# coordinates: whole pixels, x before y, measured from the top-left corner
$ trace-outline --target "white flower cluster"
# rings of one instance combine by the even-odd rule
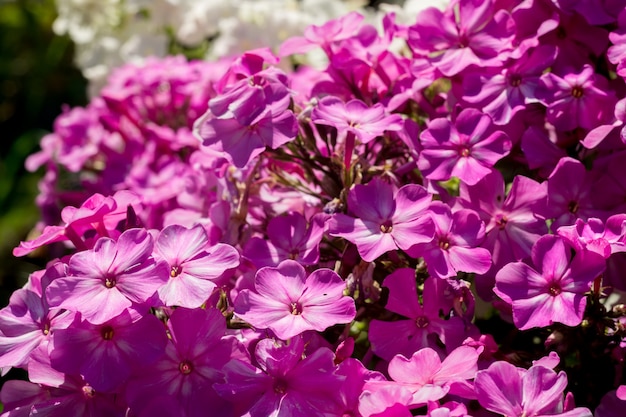
[[[76,63],[90,83],[90,94],[96,94],[113,68],[128,62],[139,62],[147,56],[166,56],[172,42],[190,48],[196,48],[211,39],[206,58],[213,59],[240,53],[246,50],[263,46],[277,47],[287,38],[302,34],[307,25],[320,24],[354,10],[359,10],[374,21],[373,13],[364,9],[365,0],[242,0],[235,1],[212,0],[57,0],[58,17],[54,23],[54,31],[60,35],[68,34],[76,45]],[[408,0],[404,8],[397,6],[387,9],[396,12],[400,21],[411,21],[415,15],[414,10],[416,1],[420,7],[445,4],[447,0]]]

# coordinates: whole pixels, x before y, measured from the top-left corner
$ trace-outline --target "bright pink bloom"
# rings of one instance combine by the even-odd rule
[[[482,348],[477,349],[467,346],[461,346],[452,351],[443,361],[433,349],[425,348],[416,352],[409,358],[397,354],[389,363],[388,372],[393,381],[367,381],[361,399],[362,405],[365,398],[372,395],[379,395],[376,391],[395,391],[402,396],[408,392],[412,395],[404,405],[414,408],[442,398],[448,393],[465,396],[473,394],[473,389],[467,380],[473,379],[477,371],[477,361]],[[372,415],[367,412],[360,407],[360,412],[365,415]]]
[[[561,237],[577,251],[589,250],[603,256],[606,260],[613,253],[622,252],[626,252],[626,214],[618,214],[609,217],[605,223],[596,218],[589,218],[586,222],[581,219],[577,219],[575,224],[570,226],[562,226],[557,230],[557,234]]]
[[[361,143],[368,143],[378,136],[382,136],[385,131],[399,131],[402,127],[402,117],[396,114],[391,115],[387,115],[384,106],[378,103],[370,107],[360,100],[354,99],[345,103],[336,97],[328,96],[320,100],[318,106],[314,108],[311,116],[312,122],[335,127],[340,137],[344,137],[350,133],[356,136]]]
[[[332,56],[332,46],[336,43],[354,36],[361,26],[364,16],[356,12],[352,12],[337,19],[331,20],[319,26],[315,25],[308,26],[304,31],[304,36],[300,37],[296,36],[288,39],[281,45],[279,55],[282,56],[304,53],[318,46],[326,52],[328,56]]]
[[[390,360],[397,354],[410,356],[421,348],[432,347],[437,343],[429,335],[435,336],[450,350],[460,345],[464,338],[465,330],[465,322],[459,317],[453,316],[448,319],[441,318],[449,315],[452,308],[452,300],[445,296],[452,290],[446,280],[430,277],[425,281],[421,304],[418,297],[415,279],[415,270],[408,268],[399,268],[385,278],[383,285],[389,289],[389,298],[385,309],[408,318],[389,322],[375,319],[371,321],[368,334],[374,353],[386,360]]]
[[[424,176],[431,180],[448,180],[454,175],[469,185],[474,185],[491,171],[496,162],[508,154],[511,148],[511,142],[508,136],[503,132],[498,130],[494,131],[490,117],[474,109],[465,109],[459,114],[454,123],[444,118],[440,118],[432,120],[420,138],[423,149],[419,156],[418,165]]]
[[[365,185],[355,185],[348,195],[348,208],[351,215],[335,214],[329,221],[329,235],[342,237],[356,245],[360,255],[366,261],[371,262],[385,253],[399,248],[405,250],[417,243],[424,243],[432,240],[434,230],[432,222],[427,214],[427,209],[432,199],[431,195],[421,185],[409,184],[394,192],[392,185],[376,178]]]
[[[499,66],[511,54],[513,47],[512,43],[515,33],[515,25],[509,13],[504,10],[495,10],[495,2],[490,0],[452,0],[444,12],[432,7],[427,9],[418,14],[417,23],[410,27],[408,43],[412,50],[418,55],[427,56],[434,66],[448,77],[454,76],[470,66],[490,67]]]
[[[286,344],[263,338],[256,346],[255,353],[258,369],[246,362],[236,359],[228,363],[224,368],[226,383],[215,385],[216,391],[225,398],[234,403],[240,414],[252,417],[306,417],[324,415],[323,411],[332,409],[344,377],[334,374],[333,352],[326,348],[319,348],[303,359],[304,343],[301,337],[296,337]]]
[[[50,309],[45,296],[45,291],[51,280],[66,275],[66,266],[59,262],[49,267],[41,279],[40,288],[35,285],[15,291],[10,298],[9,305],[0,311],[0,368],[7,367],[27,366],[32,351],[42,345],[46,345],[49,339],[49,335],[55,330],[65,328],[71,324],[74,315],[63,309]],[[33,279],[31,275],[31,283]]]
[[[521,57],[519,61],[495,75],[489,75],[482,73],[469,73],[463,80],[464,95],[463,99],[469,103],[480,105],[485,113],[492,117],[494,123],[500,125],[508,123],[516,112],[525,108],[525,104],[537,101],[536,93],[543,71],[547,69],[554,60],[556,55],[556,48],[550,45],[543,45],[536,48],[526,56]]]
[[[461,183],[460,190],[460,202],[462,206],[475,210],[485,223],[486,240],[481,244],[492,253],[495,268],[499,268],[510,262],[519,261],[530,255],[531,248],[535,241],[548,232],[545,219],[547,199],[546,184],[540,184],[526,177],[519,175],[515,176],[509,192],[505,198],[505,185],[502,176],[498,171],[493,171],[472,187]]]
[[[591,65],[587,65],[578,73],[570,72],[562,78],[553,73],[548,73],[542,77],[542,90],[539,94],[540,100],[548,107],[547,114],[547,121],[553,124],[558,131],[568,131],[579,127],[590,129],[609,122],[612,117],[617,99],[608,87],[608,82],[600,75],[595,73],[595,69]]]
[[[492,364],[487,370],[479,371],[476,376],[474,385],[480,404],[488,410],[508,417],[541,416],[582,417],[592,417],[591,413],[587,408],[579,407],[566,412],[563,411],[564,397],[563,392],[567,385],[567,375],[562,371],[557,373],[551,369],[540,365],[534,365],[529,370],[525,370],[503,361],[499,361]]]
[[[69,276],[56,279],[51,283],[46,292],[50,306],[65,308],[71,311],[80,312],[85,319],[94,324],[101,324],[117,316],[134,305],[146,302],[167,280],[169,275],[167,265],[163,262],[157,263],[152,256],[153,240],[150,234],[144,229],[131,229],[121,234],[117,242],[108,238],[100,238],[93,249],[77,253],[69,259]]]
[[[456,276],[458,272],[473,272],[481,274],[487,272],[491,266],[491,254],[487,249],[479,247],[485,236],[485,225],[476,212],[469,209],[462,209],[452,213],[450,207],[436,200],[429,207],[430,215],[435,225],[435,235],[433,240],[427,243],[419,243],[412,246],[406,252],[414,258],[423,257],[426,262],[429,273],[437,278],[448,278]]]
[[[307,330],[323,331],[332,325],[350,323],[354,318],[356,313],[354,299],[343,295],[346,285],[339,275],[329,269],[317,269],[307,277],[305,269],[295,261],[287,260],[282,262],[276,267],[265,267],[257,271],[254,284],[255,292],[247,289],[241,291],[234,302],[235,314],[259,329],[269,328],[281,339],[288,340]]]
[[[176,308],[168,321],[168,330],[171,337],[162,356],[154,363],[135,372],[127,384],[126,397],[132,409],[139,415],[154,404],[160,398],[164,398],[186,417],[204,417],[209,409],[214,416],[233,416],[230,406],[217,396],[212,387],[214,383],[221,381],[222,375],[221,369],[231,358],[236,348],[235,340],[224,338],[226,327],[225,320],[221,312],[215,309],[196,309]]]
[[[319,261],[319,245],[324,235],[326,214],[319,214],[312,216],[308,229],[306,219],[301,214],[294,212],[289,214],[272,218],[267,225],[267,239],[259,237],[251,237],[244,247],[243,256],[248,259],[258,268],[269,266],[277,266],[281,261],[289,259],[295,260],[304,265],[313,265]]]
[[[546,216],[555,219],[550,227],[555,231],[561,226],[574,224],[577,218],[587,219],[593,217],[602,219],[606,217],[604,211],[596,208],[597,199],[593,190],[593,172],[588,171],[581,162],[569,157],[563,157],[557,164],[547,181],[547,190],[548,202]]]
[[[587,302],[585,293],[589,291],[591,282],[601,274],[605,268],[604,257],[592,252],[580,252],[571,260],[571,251],[559,236],[547,235],[539,239],[533,246],[531,252],[533,267],[521,262],[509,263],[497,273],[495,293],[512,306],[514,323],[519,329],[524,330],[536,327],[544,327],[556,322],[571,326],[580,325]]]
[[[290,102],[290,95],[286,85],[286,76],[275,68],[257,72],[233,84],[220,96],[213,98],[209,103],[209,110],[194,123],[194,132],[204,145],[212,150],[225,152],[237,167],[242,168],[252,159],[262,153],[266,146],[275,149],[295,138],[297,134],[297,121],[292,111],[288,109]]]
[[[219,244],[212,247],[208,246],[209,240],[203,225],[197,225],[189,229],[178,225],[173,225],[167,227],[160,232],[155,245],[155,251],[160,259],[166,261],[169,266],[169,281],[157,290],[160,298],[166,306],[177,306],[191,308],[198,307],[207,300],[217,285],[212,281],[220,277],[226,270],[237,267],[239,263],[239,255],[236,249],[226,244]]]
[[[115,390],[130,377],[131,373],[140,366],[147,366],[163,354],[167,341],[165,330],[161,322],[154,316],[149,314],[139,319],[124,311],[121,315],[100,325],[94,325],[78,318],[68,328],[55,331],[50,348],[50,360],[53,368],[71,375],[80,374],[98,392],[110,392]]]

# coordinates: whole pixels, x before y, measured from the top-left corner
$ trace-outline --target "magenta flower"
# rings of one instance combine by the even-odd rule
[[[208,247],[209,240],[203,225],[196,225],[190,229],[177,225],[171,225],[162,230],[156,241],[155,250],[159,257],[167,262],[170,272],[168,282],[157,290],[161,300],[167,306],[177,306],[191,308],[198,307],[208,299],[216,285],[213,281],[221,276],[226,270],[237,267],[239,263],[239,255],[236,249],[226,244],[218,244],[212,247]]]
[[[331,20],[319,26],[312,25],[305,28],[303,37],[296,36],[288,39],[280,46],[279,56],[285,56],[295,54],[304,53],[318,46],[320,47],[330,56],[332,52],[332,46],[336,43],[354,36],[357,31],[361,26],[364,16],[356,12],[352,12],[337,19]]]
[[[22,242],[13,251],[14,256],[23,256],[42,246],[56,242],[65,241],[71,241],[78,251],[93,247],[98,237],[116,237],[119,233],[115,229],[120,221],[126,218],[127,209],[130,204],[138,205],[140,201],[137,195],[131,192],[123,190],[118,192],[114,195],[106,197],[98,193],[92,195],[78,207],[66,206],[61,212],[61,218],[65,224],[61,226],[46,226],[43,230],[41,235],[30,241]]]
[[[405,185],[394,193],[393,186],[379,179],[375,179],[364,185],[355,185],[348,195],[348,207],[350,216],[339,213],[333,215],[329,222],[329,235],[342,237],[356,245],[360,255],[366,261],[371,262],[385,253],[399,248],[405,250],[417,243],[424,243],[432,240],[434,230],[432,222],[427,214],[427,209],[431,201],[432,197],[423,186],[412,184]]]
[[[483,348],[475,349],[468,346],[461,346],[453,350],[443,361],[434,349],[427,348],[421,349],[408,358],[398,354],[389,362],[388,373],[393,381],[382,381],[370,380],[365,383],[364,392],[361,397],[361,404],[365,405],[369,402],[364,400],[368,397],[374,395],[380,395],[379,391],[395,391],[401,396],[408,392],[412,395],[404,405],[414,408],[442,398],[448,393],[464,396],[473,395],[473,389],[467,380],[475,378],[477,370],[477,360]],[[371,415],[371,412],[366,412],[360,407],[361,414]]]
[[[50,309],[45,296],[45,291],[51,280],[61,276],[65,276],[66,266],[60,262],[50,266],[43,276],[39,285],[32,285],[28,288],[23,288],[14,292],[10,298],[9,305],[0,311],[0,368],[9,367],[24,366],[28,364],[31,352],[40,346],[47,344],[50,335],[55,330],[65,328],[71,324],[74,315],[63,309]],[[30,283],[38,279],[31,276]]]
[[[448,77],[454,76],[470,66],[490,67],[499,66],[511,53],[513,49],[512,41],[515,34],[515,25],[507,10],[495,10],[495,1],[474,0],[460,1],[460,0],[451,1],[444,12],[432,7],[425,10],[418,15],[416,24],[410,27],[408,43],[412,50],[418,55],[427,56],[434,66]]]
[[[271,329],[280,339],[287,340],[307,330],[322,331],[334,325],[349,323],[354,319],[356,312],[353,298],[342,295],[347,285],[336,273],[328,269],[318,269],[307,277],[305,269],[295,261],[287,260],[282,262],[276,267],[265,267],[257,271],[254,284],[255,292],[247,289],[241,291],[234,302],[235,314],[258,329]]]
[[[420,349],[436,345],[428,335],[434,335],[450,350],[460,345],[465,333],[465,324],[460,317],[453,316],[448,319],[441,318],[449,315],[452,308],[451,300],[446,298],[446,294],[452,290],[446,280],[430,277],[425,281],[421,303],[418,297],[415,279],[415,270],[408,268],[399,268],[385,278],[383,285],[389,289],[389,298],[385,309],[408,318],[400,320],[387,322],[375,319],[371,321],[368,334],[374,353],[386,360],[390,360],[397,354],[409,356]]]
[[[589,218],[586,222],[581,219],[577,219],[575,224],[570,226],[562,226],[557,230],[557,234],[561,237],[572,247],[577,251],[591,251],[603,256],[606,260],[612,253],[626,252],[626,214],[617,214],[608,218],[605,224],[601,219],[593,218]]]
[[[448,278],[456,276],[458,272],[473,272],[481,274],[485,273],[491,268],[491,253],[486,249],[479,247],[485,236],[485,226],[477,213],[469,209],[462,209],[452,213],[450,207],[440,202],[433,202],[429,209],[431,217],[435,225],[435,235],[431,242],[425,243],[419,243],[412,246],[406,252],[414,258],[423,257],[427,265],[429,273],[433,276],[441,278]]]
[[[465,109],[459,114],[454,123],[444,118],[433,119],[420,137],[423,148],[418,160],[418,166],[424,176],[431,180],[448,180],[454,175],[469,185],[474,185],[491,171],[495,163],[509,153],[511,148],[511,141],[503,131],[494,131],[490,117],[474,109]]]
[[[163,355],[153,364],[137,370],[127,383],[126,396],[131,407],[139,416],[146,409],[150,409],[159,398],[167,400],[166,403],[172,404],[186,417],[200,417],[206,415],[208,409],[213,416],[232,416],[232,411],[229,405],[216,394],[212,387],[214,383],[222,381],[222,368],[231,358],[236,348],[234,340],[225,338],[226,324],[221,312],[215,309],[195,309],[177,308],[172,314],[168,323],[170,338]]]
[[[50,358],[52,367],[67,374],[82,375],[87,383],[99,392],[110,392],[116,389],[129,378],[132,372],[140,366],[146,366],[157,360],[164,353],[167,337],[163,325],[156,317],[149,314],[139,319],[124,311],[121,315],[100,325],[94,325],[78,318],[68,328],[55,331],[50,348]]]
[[[320,100],[317,107],[312,110],[311,118],[313,123],[321,124],[335,127],[341,137],[345,137],[349,132],[357,137],[361,143],[368,143],[378,136],[382,136],[385,131],[397,131],[403,128],[402,116],[395,114],[387,116],[383,105],[379,103],[370,107],[360,100],[354,99],[345,103],[336,97],[328,96]]]
[[[555,322],[571,326],[580,325],[587,302],[585,293],[589,291],[591,282],[601,274],[605,268],[604,257],[592,252],[580,252],[571,260],[571,251],[560,237],[552,235],[544,235],[532,246],[531,255],[533,267],[521,262],[509,263],[497,273],[495,293],[512,306],[514,324],[521,330],[548,326]]]
[[[546,216],[554,219],[551,227],[554,232],[561,226],[574,224],[577,218],[587,219],[592,217],[605,218],[605,212],[596,208],[597,197],[593,192],[593,173],[586,170],[585,166],[579,161],[569,157],[565,157],[560,159],[547,181],[547,188],[548,202]]]
[[[303,359],[304,345],[302,338],[296,336],[287,345],[270,339],[263,339],[256,345],[255,354],[258,368],[238,359],[231,360],[224,368],[226,383],[215,385],[216,391],[225,398],[234,403],[239,415],[247,415],[251,417],[304,417],[324,415],[323,411],[331,409],[338,396],[344,377],[334,373],[333,352],[326,348],[319,348]]]
[[[548,73],[542,77],[542,90],[538,96],[547,107],[547,121],[553,124],[557,130],[566,131],[581,127],[585,129],[591,129],[603,124],[607,124],[611,120],[617,100],[613,93],[609,90],[607,80],[595,72],[594,68],[588,64],[578,73],[568,73],[562,78],[553,73]]]
[[[204,145],[215,151],[225,152],[237,167],[242,168],[252,159],[260,154],[266,146],[275,149],[295,138],[297,134],[297,121],[292,111],[288,109],[290,102],[290,95],[285,83],[287,78],[277,70],[268,69],[254,73],[230,86],[222,95],[214,98],[209,103],[209,110],[194,123],[194,132]]]
[[[258,268],[269,266],[277,266],[281,261],[289,259],[295,260],[304,265],[311,265],[318,262],[320,256],[319,245],[323,237],[325,226],[326,214],[317,214],[312,217],[308,229],[306,219],[301,214],[294,212],[289,214],[272,218],[267,225],[267,231],[268,239],[253,237],[249,239],[244,248],[243,256],[248,259]]]
[[[470,73],[463,80],[464,95],[463,99],[469,103],[481,105],[483,111],[491,117],[496,124],[500,125],[508,123],[517,111],[524,109],[526,104],[537,101],[536,92],[540,83],[540,77],[545,69],[549,67],[556,57],[556,48],[550,45],[542,45],[532,50],[527,56],[523,56],[519,61],[495,75],[488,75],[481,73]]]
[[[134,305],[146,302],[167,280],[169,275],[166,264],[162,262],[157,263],[152,256],[153,239],[145,229],[131,229],[121,234],[117,242],[107,238],[98,239],[94,249],[77,253],[69,259],[69,276],[56,279],[51,283],[46,292],[50,306],[65,308],[71,311],[80,312],[85,319],[94,324],[101,324],[117,316]]]
[[[531,248],[535,241],[548,232],[548,228],[545,219],[547,199],[546,184],[540,184],[526,177],[519,175],[515,177],[508,193],[505,198],[505,185],[502,176],[499,172],[493,171],[472,187],[461,183],[460,190],[460,202],[462,206],[475,210],[485,223],[486,238],[482,245],[492,253],[495,268],[499,268],[510,262],[519,261],[530,255]]]
[[[591,412],[586,408],[580,407],[564,412],[563,408],[564,400],[563,392],[567,385],[567,377],[564,371],[557,373],[551,369],[540,365],[535,365],[527,370],[522,369],[503,361],[499,361],[490,365],[488,369],[479,371],[476,376],[474,385],[480,404],[488,410],[509,417],[561,416],[566,417],[592,417]]]
[[[613,64],[617,65],[617,74],[623,77],[626,76],[626,11],[622,10],[618,18],[618,28],[608,35],[612,45],[607,52],[607,57]]]

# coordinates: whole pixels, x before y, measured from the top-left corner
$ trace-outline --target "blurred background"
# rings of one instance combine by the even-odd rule
[[[25,283],[29,273],[44,266],[32,258],[14,258],[11,250],[23,240],[36,223],[39,215],[35,202],[37,183],[42,173],[28,173],[23,166],[26,157],[39,149],[39,141],[42,136],[52,130],[54,118],[61,113],[63,105],[73,106],[86,104],[86,81],[73,64],[73,45],[68,36],[61,37],[52,33],[52,23],[57,15],[53,0],[0,0],[0,306],[6,305],[12,291]]]

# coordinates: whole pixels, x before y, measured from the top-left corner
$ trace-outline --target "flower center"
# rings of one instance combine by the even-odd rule
[[[391,233],[393,229],[393,225],[392,224],[389,220],[380,225],[380,229],[382,233]]]
[[[416,326],[419,328],[423,328],[421,329],[428,327],[429,323],[429,319],[428,318],[424,316],[421,316],[416,318]]]
[[[517,74],[511,74],[509,77],[509,84],[513,87],[518,87],[520,86],[522,82],[522,78],[521,75]]]
[[[568,211],[574,214],[576,214],[579,208],[579,205],[577,201],[570,201],[567,207],[568,207]]]
[[[283,394],[287,391],[288,385],[286,381],[281,379],[276,379],[273,386],[274,390],[277,394]]]
[[[108,326],[103,326],[101,329],[101,335],[104,340],[111,340],[113,337],[114,331],[112,327],[107,325]]]
[[[462,157],[468,157],[470,154],[470,149],[466,147],[462,147],[459,151],[459,155]]]
[[[558,295],[563,291],[558,283],[552,283],[548,289],[549,294],[554,297]]]
[[[297,302],[292,302],[290,306],[291,306],[291,314],[294,315],[300,315],[302,312],[302,306]]]
[[[112,288],[116,285],[116,281],[114,277],[107,277],[105,280],[105,284],[106,288]]]
[[[500,229],[504,229],[508,221],[507,217],[506,216],[502,214],[498,214],[495,218],[495,222],[498,228]]]
[[[193,367],[190,361],[185,360],[181,362],[179,366],[179,370],[182,374],[186,375],[190,374],[193,370]]]
[[[171,267],[170,276],[171,278],[175,278],[176,277],[182,273],[182,266],[175,265]]]
[[[43,334],[47,336],[50,332],[50,323],[46,322],[43,326],[42,331]]]
[[[83,385],[82,390],[84,397],[89,398],[93,398],[97,392],[88,384],[84,386]]]
[[[571,96],[577,99],[578,99],[582,97],[584,92],[583,88],[580,86],[574,86],[571,91]]]
[[[441,236],[443,237],[439,237],[439,240],[438,245],[441,249],[446,250],[448,250],[450,246],[450,244],[448,238],[445,236]]]

